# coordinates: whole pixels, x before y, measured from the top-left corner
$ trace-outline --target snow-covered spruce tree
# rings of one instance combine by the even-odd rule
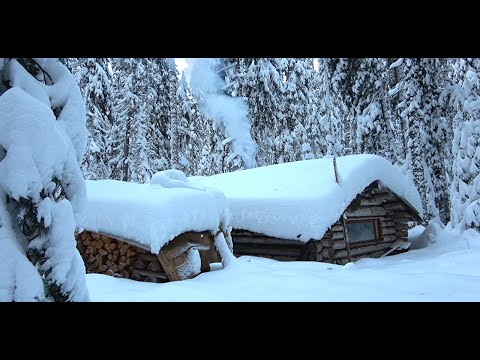
[[[198,114],[195,118],[197,123],[196,128],[198,131],[200,155],[196,169],[196,175],[210,175],[222,173],[224,165],[224,148],[223,139],[224,129],[220,128],[213,120],[206,117],[202,112],[198,112]]]
[[[469,228],[475,228],[478,232],[480,228],[480,125],[480,59],[458,59],[453,65],[455,66],[453,95],[450,103],[455,112],[454,125],[454,135],[452,147],[454,158],[452,169],[451,200],[451,224],[462,229]]]
[[[147,105],[147,85],[145,65],[141,59],[131,58],[120,58],[112,60],[115,86],[113,90],[114,100],[113,108],[114,122],[109,143],[109,165],[112,171],[111,177],[118,180],[138,182],[142,183],[149,179],[150,172],[149,167],[146,137],[148,127],[146,110],[150,109]]]
[[[248,104],[252,127],[252,133],[254,141],[259,147],[257,153],[257,166],[271,165],[277,162],[277,155],[275,151],[275,135],[281,133],[284,116],[283,112],[284,88],[280,60],[282,59],[266,58],[253,59],[249,67],[247,73],[247,86],[249,87]]]
[[[444,73],[442,69],[443,60],[437,59],[404,59],[401,65],[402,75],[398,88],[400,99],[399,107],[402,120],[406,124],[407,138],[407,150],[404,171],[413,179],[422,198],[424,209],[424,220],[436,219],[443,220],[449,215],[444,212],[440,213],[439,208],[445,209],[445,196],[438,197],[447,186],[445,161],[448,161],[448,153],[445,149],[450,144],[445,144],[446,134],[446,127],[441,115],[441,107],[438,102],[443,86],[441,77]]]
[[[364,59],[358,59],[354,79],[351,97],[351,107],[353,111],[353,129],[355,136],[351,144],[355,153],[363,153],[376,154],[384,157],[391,161],[395,161],[394,138],[394,128],[385,101],[387,93],[387,85],[383,76],[386,72],[387,63],[385,59],[377,58],[366,58]]]
[[[337,70],[340,63],[338,59],[323,58],[319,60],[319,67],[317,73],[317,79],[320,102],[319,110],[321,132],[323,136],[318,137],[312,144],[315,152],[322,155],[334,155],[338,156],[343,155],[344,151],[343,141],[345,128],[345,122],[341,121],[342,115],[346,112],[340,94],[340,90],[338,84],[339,79],[341,79],[341,72]]]
[[[330,83],[325,86],[330,86],[330,90],[337,116],[339,120],[340,130],[337,135],[338,136],[343,148],[349,149],[348,152],[355,152],[355,112],[354,99],[355,101],[354,87],[356,79],[356,75],[359,69],[360,59],[353,58],[334,58],[330,59],[325,59],[328,71],[328,80]]]
[[[405,123],[400,115],[401,112],[399,106],[401,99],[401,87],[403,86],[402,77],[402,69],[400,66],[403,62],[404,58],[386,58],[386,64],[387,68],[382,77],[382,82],[385,87],[385,91],[383,99],[383,106],[386,116],[389,120],[393,130],[393,149],[394,153],[392,162],[399,166],[403,166],[406,159],[408,138],[407,137],[407,124]]]
[[[156,94],[155,100],[152,103],[152,109],[149,123],[150,123],[147,137],[149,146],[149,160],[151,164],[152,173],[170,168],[180,169],[179,140],[179,132],[178,127],[180,120],[180,112],[178,100],[176,95],[179,85],[178,72],[173,58],[152,58],[151,61],[153,68],[147,72],[151,81],[151,85]]]
[[[302,149],[302,159],[319,158],[323,157],[325,155],[327,146],[325,140],[325,135],[322,130],[320,108],[322,99],[320,94],[319,77],[317,72],[314,68],[314,60],[312,57],[309,61],[310,63],[307,68],[312,69],[310,76],[310,84],[308,87],[307,119],[304,128],[297,130],[298,135],[296,136],[303,141],[301,141]],[[303,140],[306,133],[307,140]]]
[[[445,116],[445,109],[439,101],[442,94],[447,85],[446,73],[446,59],[435,58],[433,59],[422,59],[422,65],[425,70],[426,74],[423,84],[423,110],[429,134],[429,138],[426,149],[426,162],[431,175],[433,186],[435,207],[438,209],[440,221],[445,224],[450,220],[450,198],[449,193],[451,183],[450,178],[452,158],[451,151],[451,137],[452,122],[450,117]]]
[[[86,198],[85,183],[79,165],[86,147],[85,114],[82,97],[73,77],[65,66],[55,59],[4,59],[2,75],[3,85],[0,101],[0,250],[1,262],[0,301],[89,301],[85,278],[85,267],[76,247],[74,236],[76,224],[81,224]],[[31,265],[25,261],[25,253]]]
[[[79,86],[85,102],[87,117],[86,123],[88,134],[87,152],[82,165],[86,179],[108,179],[110,174],[107,155],[108,141],[113,123],[112,106],[111,79],[111,75],[108,69],[109,58],[84,58],[78,60],[75,67],[74,75]]]
[[[311,144],[312,140],[309,135],[309,131],[314,126],[313,130],[318,130],[318,113],[316,104],[317,100],[314,87],[313,75],[313,59],[301,58],[289,58],[280,60],[280,66],[284,80],[284,94],[282,103],[283,123],[276,127],[278,131],[275,135],[276,153],[277,162],[285,162],[309,159],[314,157]]]
[[[196,159],[201,150],[199,144],[198,134],[195,120],[198,115],[198,110],[195,101],[192,97],[184,72],[182,72],[181,81],[176,93],[178,106],[179,106],[179,122],[177,127],[178,137],[178,146],[176,149],[172,148],[171,153],[176,152],[175,158],[177,159],[178,169],[189,175],[193,175],[195,172],[195,165]]]

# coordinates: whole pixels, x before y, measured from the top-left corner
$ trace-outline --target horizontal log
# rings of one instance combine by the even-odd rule
[[[376,196],[378,197],[364,198],[362,199],[360,205],[363,206],[381,206],[390,201],[389,199],[384,196]]]
[[[254,244],[277,245],[295,245],[302,246],[305,244],[300,241],[283,239],[263,236],[264,237],[245,237],[234,236],[232,239],[234,244]]]
[[[383,207],[390,210],[406,210],[408,209],[406,205],[402,202],[390,202],[383,204]]]
[[[388,210],[383,207],[379,206],[373,206],[369,207],[362,207],[358,208],[355,212],[350,212],[346,211],[345,213],[347,217],[347,218],[351,218],[369,216],[387,216],[391,214],[392,214],[392,210]]]
[[[395,211],[394,214],[395,220],[396,222],[398,218],[406,218],[408,222],[409,221],[411,220],[411,214],[409,212],[405,211]]]
[[[332,232],[343,232],[343,225],[339,224],[336,224],[331,227]]]
[[[320,240],[320,244],[321,243],[323,247],[333,247],[334,241],[332,238],[324,238]]]
[[[133,269],[131,273],[136,274],[148,277],[152,277],[166,280],[167,279],[167,275],[163,272],[159,271],[153,271],[138,269]]]
[[[405,216],[395,216],[394,220],[395,224],[405,224],[412,220],[410,219],[412,218]]]
[[[263,237],[266,235],[264,234],[253,232],[246,230],[233,229],[231,233],[232,238],[236,236],[255,237]]]
[[[131,280],[139,281],[143,281],[144,277],[138,274],[132,274],[130,277]]]
[[[380,257],[388,251],[388,249],[386,250],[382,250],[367,254],[368,255],[358,256],[354,256],[350,259],[352,259],[352,261],[356,261],[367,257],[370,258],[378,258]]]
[[[149,262],[153,262],[158,261],[158,257],[152,254],[138,254],[137,257],[138,260],[140,260],[144,261],[148,263]]]
[[[332,248],[335,250],[339,250],[347,248],[346,247],[346,243],[343,239],[342,241],[335,241],[335,242]]]
[[[332,240],[342,240],[344,239],[344,235],[343,231],[341,232],[334,232],[332,236]]]
[[[278,255],[280,256],[272,256],[271,258],[278,261],[297,261],[297,259],[296,257],[286,256],[282,256]]]
[[[393,227],[388,227],[384,228],[382,227],[381,231],[384,236],[387,235],[395,234],[396,232],[395,228]]]
[[[308,259],[308,261],[313,261],[322,262],[324,259],[322,255],[320,254],[309,254]]]
[[[381,224],[382,228],[385,227],[391,227],[395,226],[395,222],[393,220],[391,221],[381,221]]]
[[[323,250],[323,246],[320,241],[311,241],[305,246],[308,246],[308,252],[311,253],[319,253]]]
[[[395,234],[392,234],[388,235],[383,235],[383,242],[389,242],[396,241],[397,239],[397,235]]]
[[[397,229],[396,234],[398,238],[402,237],[403,238],[407,238],[408,236],[408,230],[398,230]]]
[[[394,228],[397,230],[408,230],[408,226],[407,222],[403,222],[401,223],[395,222],[394,224]]]
[[[351,247],[350,250],[350,256],[352,257],[360,255],[364,255],[370,253],[376,252],[382,250],[385,252],[389,249],[392,244],[393,243],[387,242],[389,243],[382,243],[384,242],[377,244],[358,247]],[[337,251],[334,256],[334,259],[343,258],[348,256],[347,250],[340,250],[342,251]]]
[[[287,249],[277,248],[264,248],[246,247],[242,246],[242,247],[237,246],[236,248],[234,245],[234,253],[242,253],[252,255],[262,255],[285,256],[289,256],[296,257],[300,256],[300,249],[293,249],[285,248]]]

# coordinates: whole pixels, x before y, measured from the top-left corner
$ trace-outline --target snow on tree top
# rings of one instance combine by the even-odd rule
[[[193,181],[216,188],[223,192],[228,200],[231,213],[231,224],[234,228],[252,231],[279,238],[294,239],[305,242],[311,239],[321,239],[330,226],[336,222],[356,196],[374,181],[379,181],[407,203],[422,217],[422,206],[419,194],[412,181],[400,172],[398,168],[383,158],[375,155],[350,155],[336,159],[339,176],[339,184],[336,183],[332,157],[294,162],[280,164],[205,177],[189,178]]]
[[[223,194],[215,190],[191,184],[185,176],[179,176],[180,170],[167,170],[155,174],[150,184],[141,184],[110,180],[96,180],[86,181],[88,202],[84,228],[90,231],[99,232],[132,240],[149,247],[152,253],[158,253],[162,247],[175,237],[187,231],[215,231],[222,225],[229,226],[229,213],[226,200]]]

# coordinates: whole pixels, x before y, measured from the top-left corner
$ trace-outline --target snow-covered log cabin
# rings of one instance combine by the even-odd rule
[[[344,264],[365,257],[377,257],[393,253],[398,249],[408,247],[407,234],[409,221],[419,222],[422,216],[422,206],[420,196],[413,183],[394,166],[383,158],[373,155],[352,155],[343,157],[317,159],[280,164],[205,177],[197,177],[196,181],[222,190],[230,203],[232,234],[235,254],[267,257],[279,260],[305,260]]]
[[[161,282],[182,280],[194,277],[200,273],[210,271],[210,264],[224,261],[223,257],[233,256],[231,239],[227,231],[229,215],[226,199],[220,192],[191,184],[182,172],[175,170],[168,170],[154,174],[149,184],[140,184],[109,180],[87,181],[87,195],[88,199],[86,217],[83,222],[84,231],[77,235],[77,246],[82,256],[88,273],[101,273],[140,281]]]

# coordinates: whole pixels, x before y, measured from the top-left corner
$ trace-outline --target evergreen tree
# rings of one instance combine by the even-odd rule
[[[79,165],[86,148],[85,113],[80,92],[67,68],[55,59],[22,59],[0,61],[0,65],[4,66],[2,77],[5,90],[0,97],[0,222],[0,228],[10,227],[10,233],[2,229],[3,234],[9,234],[9,239],[1,238],[0,251],[10,242],[16,244],[14,255],[24,250],[27,244],[26,255],[40,276],[24,279],[32,273],[31,269],[21,268],[19,259],[11,274],[1,272],[3,278],[13,276],[12,301],[17,298],[17,288],[24,287],[21,291],[28,292],[30,287],[36,286],[35,279],[43,281],[44,290],[34,298],[23,300],[84,301],[89,299],[85,281],[85,269],[74,239],[75,224],[82,216],[86,201],[86,192],[84,180]]]
[[[115,121],[110,139],[109,156],[112,173],[111,178],[126,181],[143,182],[149,179],[150,169],[146,147],[146,135],[148,130],[146,110],[148,110],[147,103],[147,88],[145,66],[139,59],[131,58],[113,59],[113,67],[115,80],[114,94],[115,100],[113,111]]]
[[[200,153],[199,143],[196,120],[199,116],[197,106],[192,96],[186,80],[185,72],[182,72],[181,80],[176,94],[180,112],[179,121],[177,128],[178,135],[178,146],[175,148],[171,148],[172,157],[177,159],[178,169],[189,175],[193,175],[195,171],[195,164],[197,157],[196,155]]]
[[[453,95],[450,103],[455,111],[454,125],[455,129],[452,150],[454,157],[452,169],[451,200],[451,221],[453,226],[459,226],[463,228],[474,228],[480,231],[480,171],[479,167],[480,159],[480,59],[460,59],[454,63],[456,69]]]
[[[355,139],[352,143],[355,153],[367,153],[380,155],[390,160],[395,160],[394,141],[394,129],[388,109],[384,101],[387,91],[387,84],[385,84],[383,77],[386,71],[386,63],[385,59],[372,58],[358,59],[357,64],[358,64],[354,80],[352,95],[352,105],[354,120]]]
[[[319,111],[320,121],[320,130],[322,135],[313,144],[314,148],[320,155],[333,155],[338,156],[343,155],[344,151],[342,139],[344,139],[345,122],[341,121],[342,117],[342,113],[346,113],[342,104],[342,97],[340,93],[340,88],[338,84],[342,77],[342,72],[338,71],[339,63],[338,59],[331,59],[325,58],[319,60],[318,80],[318,85],[320,101]]]
[[[407,172],[415,182],[423,201],[425,220],[445,218],[448,214],[440,213],[439,208],[445,209],[443,197],[441,193],[442,188],[446,187],[446,174],[445,161],[448,156],[445,150],[444,138],[446,140],[445,126],[440,115],[441,107],[438,102],[442,91],[441,75],[443,62],[439,59],[405,59],[402,64],[403,76],[399,86],[401,93],[401,101],[398,106],[401,110],[400,115],[406,125],[408,137],[405,167]]]
[[[87,152],[82,165],[86,179],[105,179],[109,178],[110,172],[108,165],[108,159],[107,155],[108,141],[113,123],[112,109],[111,76],[108,70],[108,64],[109,60],[105,58],[88,58],[84,59],[78,59],[75,69],[76,69],[75,77],[82,93],[85,103],[87,118],[88,143],[87,148]]]
[[[180,145],[179,131],[178,127],[181,120],[180,107],[177,97],[177,91],[179,87],[178,71],[172,58],[157,58],[152,60],[156,70],[153,71],[154,83],[154,89],[156,93],[156,97],[152,111],[152,121],[148,136],[148,142],[151,146],[149,155],[153,172],[159,171],[171,168],[181,169],[179,149]]]
[[[280,59],[262,58],[252,60],[247,72],[247,85],[249,89],[248,99],[248,103],[252,127],[252,133],[255,143],[259,145],[257,156],[257,165],[260,166],[270,165],[276,163],[279,155],[275,150],[279,148],[279,144],[275,143],[276,134],[280,134],[283,129],[282,124],[284,123],[283,104],[284,85],[282,79],[282,73]]]

